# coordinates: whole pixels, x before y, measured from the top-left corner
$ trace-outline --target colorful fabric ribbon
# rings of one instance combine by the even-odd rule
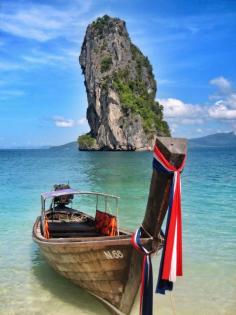
[[[141,236],[141,226],[140,228],[136,230],[136,232],[132,235],[131,242],[135,249],[143,255],[142,270],[141,282],[140,299],[140,315],[152,315],[153,309],[153,277],[152,268],[151,255],[152,251],[148,251],[147,249],[142,246],[140,238]]]
[[[168,208],[168,214],[165,235],[165,244],[163,249],[159,273],[158,284],[157,282],[156,293],[165,294],[165,290],[173,290],[173,284],[176,280],[176,276],[182,276],[182,230],[181,207],[181,186],[180,173],[182,172],[185,162],[185,158],[179,168],[175,168],[172,164],[169,163],[157,147],[158,146],[154,146],[154,152],[153,167],[159,171],[163,171],[168,173],[173,174],[170,192]]]
[[[165,294],[165,290],[173,290],[173,284],[176,280],[176,276],[182,276],[182,230],[181,207],[181,186],[180,173],[182,172],[185,162],[185,158],[179,168],[176,168],[167,161],[156,145],[155,144],[154,151],[153,168],[159,171],[166,172],[173,175],[170,189],[170,193],[168,207],[168,214],[165,235],[165,242],[162,254],[158,280],[156,289],[156,293]],[[141,243],[141,226],[133,235],[131,239],[131,243],[137,251],[139,251],[143,256],[142,271],[140,297],[140,315],[152,315],[153,311],[153,280],[151,256],[152,252],[143,247]]]

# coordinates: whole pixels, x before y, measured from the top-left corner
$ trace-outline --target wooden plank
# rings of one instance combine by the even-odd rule
[[[129,314],[132,308],[141,280],[141,276],[142,260],[143,256],[138,252],[134,249],[130,260],[128,277],[127,282],[124,293],[122,296],[121,301],[119,306],[119,310],[126,314]]]
[[[58,270],[62,271],[71,272],[69,271],[81,272],[81,271],[89,273],[90,272],[98,272],[101,270],[105,271],[103,272],[110,271],[121,270],[126,268],[127,264],[127,259],[122,260],[117,260],[107,261],[106,264],[103,260],[103,263],[99,261],[96,262],[94,261],[89,264],[85,263],[73,263],[69,261],[65,263],[61,262],[54,257],[54,259],[47,255],[44,256],[52,263],[50,264],[56,265]]]
[[[124,277],[125,269],[120,269],[122,270],[115,270],[109,271],[103,272],[105,271],[99,272],[91,272],[87,274],[86,274],[83,272],[76,272],[74,271],[70,272],[66,272],[67,276],[67,278],[79,280],[89,281],[92,280],[104,280],[104,278],[108,280],[118,280],[123,278]]]
[[[78,248],[77,251],[71,250],[69,251],[59,252],[54,249],[54,251],[48,251],[47,247],[42,249],[45,255],[49,257],[53,260],[59,261],[62,263],[70,262],[71,263],[88,263],[97,262],[98,260],[105,263],[108,260],[125,260],[131,253],[132,247],[127,245],[128,246],[107,247],[107,246],[100,249],[81,250],[80,252]]]

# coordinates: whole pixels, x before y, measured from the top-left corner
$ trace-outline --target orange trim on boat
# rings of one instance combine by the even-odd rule
[[[49,227],[47,219],[45,217],[44,231],[44,237],[47,239],[51,238],[50,237],[49,231]]]

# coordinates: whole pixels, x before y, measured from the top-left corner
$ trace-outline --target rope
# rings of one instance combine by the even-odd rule
[[[142,228],[140,226],[132,236],[131,241],[132,246],[140,253],[143,255],[142,272],[141,280],[140,301],[140,315],[152,315],[153,309],[153,275],[152,268],[151,255],[154,251],[148,251],[141,243],[141,230]]]
[[[147,235],[152,239],[154,239],[154,237],[145,229],[143,225],[141,225],[142,228]]]
[[[170,294],[170,298],[172,311],[174,315],[178,314],[176,313],[176,309],[174,300],[174,296],[173,298],[171,291]]]

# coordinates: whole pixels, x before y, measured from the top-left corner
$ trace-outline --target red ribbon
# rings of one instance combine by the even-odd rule
[[[181,165],[177,168],[170,164],[164,156],[155,144],[154,151],[154,158],[168,173],[173,173],[172,190],[172,195],[170,199],[169,208],[170,214],[167,229],[166,242],[164,252],[163,268],[162,270],[161,279],[171,281],[175,281],[175,276],[182,276],[183,273],[182,268],[182,229],[181,206],[181,185],[180,174],[182,171],[185,163],[186,155]],[[174,265],[176,260],[176,266]]]

